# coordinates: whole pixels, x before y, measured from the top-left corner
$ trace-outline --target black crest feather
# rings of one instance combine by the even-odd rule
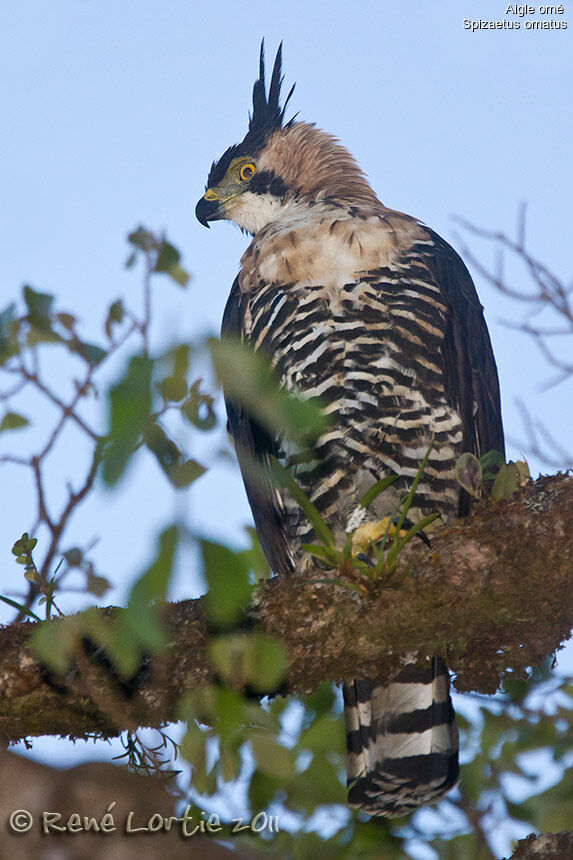
[[[255,156],[257,152],[264,144],[267,137],[274,132],[292,125],[296,117],[296,114],[285,125],[284,120],[286,109],[295,88],[294,84],[290,90],[282,106],[280,102],[280,93],[283,80],[282,71],[282,42],[280,43],[274,62],[268,94],[266,88],[264,42],[264,38],[261,43],[259,66],[259,76],[253,87],[253,110],[249,117],[249,126],[247,134],[241,143],[229,148],[219,160],[213,163],[208,179],[208,186],[213,186],[222,180],[232,159],[244,155]]]
[[[264,38],[261,43],[259,70],[259,77],[253,88],[253,112],[249,119],[249,129],[248,136],[265,136],[271,132],[282,128],[286,109],[295,88],[294,84],[281,108],[280,101],[280,91],[284,78],[281,73],[282,69],[282,41],[278,48],[273,68],[268,96],[266,92],[264,42]]]

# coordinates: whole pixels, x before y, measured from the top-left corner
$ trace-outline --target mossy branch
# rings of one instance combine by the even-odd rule
[[[536,480],[508,499],[479,506],[474,515],[433,536],[431,549],[414,540],[401,552],[391,584],[374,583],[367,593],[309,581],[307,573],[272,579],[260,587],[245,628],[255,627],[280,640],[285,647],[289,668],[284,689],[299,693],[314,689],[321,681],[382,674],[394,668],[404,652],[443,653],[456,676],[456,689],[492,693],[507,674],[518,674],[557,650],[573,628],[573,477],[560,474]],[[56,734],[83,737],[91,733],[109,737],[141,725],[158,726],[177,719],[180,696],[216,679],[208,650],[209,635],[200,599],[166,605],[163,612],[169,646],[146,662],[132,682],[121,681],[104,658],[95,659],[80,639],[73,667],[63,675],[54,675],[41,665],[30,646],[30,635],[37,625],[26,621],[0,629],[0,732],[13,739],[31,735]],[[110,608],[99,610],[103,617],[116,617],[123,610]]]

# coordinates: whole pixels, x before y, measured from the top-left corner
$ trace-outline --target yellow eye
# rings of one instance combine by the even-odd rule
[[[255,165],[250,162],[243,164],[240,170],[239,174],[241,181],[246,181],[250,180],[255,173],[256,169]]]

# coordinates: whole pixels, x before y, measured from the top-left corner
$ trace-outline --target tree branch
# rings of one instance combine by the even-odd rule
[[[516,850],[508,860],[565,860],[573,855],[573,831],[557,833],[531,834],[526,838],[518,841]]]
[[[314,689],[323,680],[383,675],[397,666],[404,653],[443,654],[456,675],[456,689],[492,693],[507,674],[519,674],[559,648],[573,626],[573,476],[559,474],[532,482],[511,499],[480,505],[472,518],[460,521],[433,537],[431,550],[414,540],[400,555],[396,572],[389,583],[377,582],[366,592],[352,591],[336,584],[314,583],[299,575],[273,579],[260,586],[247,625],[234,632],[248,631],[251,625],[284,642],[289,665],[285,689],[299,693]],[[82,659],[63,677],[53,675],[41,665],[29,646],[30,633],[38,626],[27,621],[0,630],[0,731],[14,740],[28,735],[55,734],[83,737],[92,732],[109,737],[136,725],[157,726],[177,719],[180,695],[216,679],[208,654],[209,634],[200,599],[165,605],[164,616],[170,647],[148,661],[133,681],[126,685],[110,668],[108,660]],[[118,618],[122,610],[111,608],[98,610],[104,618]],[[78,643],[85,636],[78,621]]]

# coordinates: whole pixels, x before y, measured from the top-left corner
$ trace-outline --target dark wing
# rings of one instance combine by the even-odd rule
[[[455,406],[462,418],[463,434],[463,451],[471,452],[479,457],[491,450],[497,450],[504,456],[505,450],[497,369],[482,307],[471,277],[463,261],[452,247],[432,230],[425,228],[433,242],[432,249],[425,261],[447,302],[448,310],[443,350],[446,395]],[[461,506],[460,514],[467,508],[467,500]]]
[[[280,495],[271,477],[270,468],[271,457],[276,457],[278,452],[276,440],[250,416],[243,406],[224,394],[228,419],[227,430],[232,437],[260,542],[273,571],[278,574],[292,572],[293,566],[284,528],[284,513]],[[235,339],[243,337],[243,297],[236,278],[224,311],[221,336]]]

